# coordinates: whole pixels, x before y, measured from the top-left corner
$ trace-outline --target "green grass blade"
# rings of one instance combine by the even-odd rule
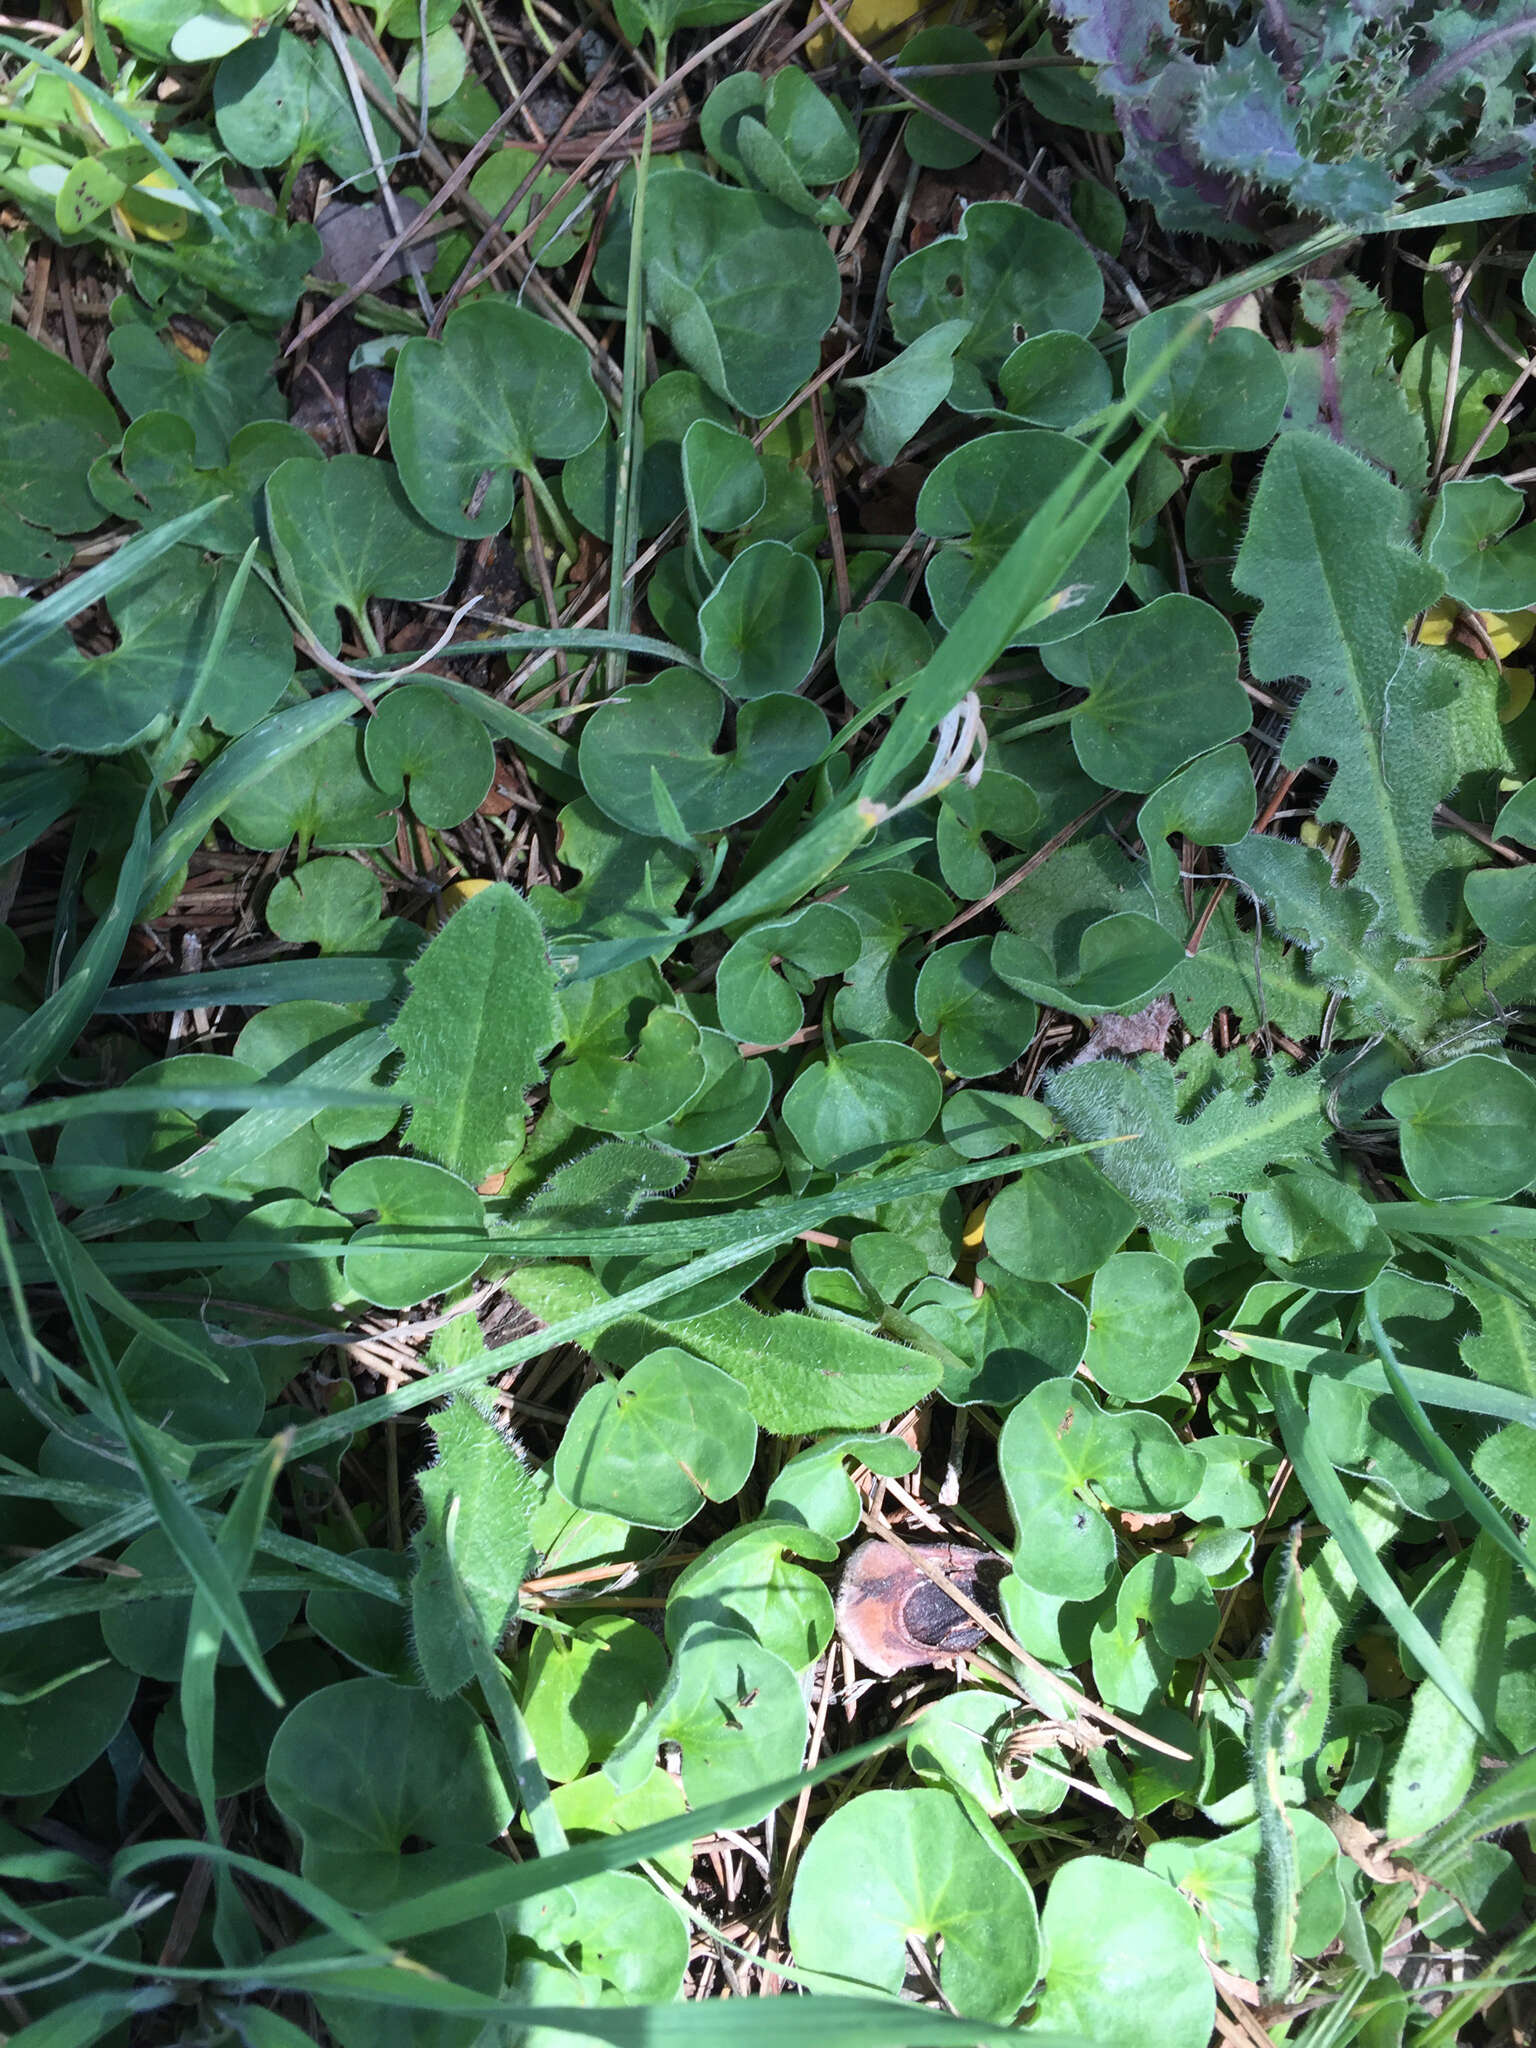
[[[1481,1710],[1358,1527],[1349,1496],[1333,1466],[1314,1452],[1309,1441],[1307,1417],[1285,1368],[1265,1365],[1259,1372],[1262,1387],[1273,1403],[1287,1454],[1319,1520],[1337,1540],[1360,1585],[1433,1682],[1481,1738],[1491,1753],[1503,1756],[1509,1747]]]
[[[1215,1334],[1244,1357],[1380,1393],[1393,1391],[1382,1361],[1286,1340],[1264,1337],[1242,1330],[1219,1330]],[[1460,1413],[1472,1413],[1536,1427],[1536,1402],[1528,1396],[1483,1382],[1415,1367],[1399,1366],[1401,1381],[1422,1403]]]
[[[34,603],[0,630],[0,667],[8,666],[86,609],[108,597],[135,578],[179,542],[191,539],[205,526],[208,512],[225,501],[222,497],[129,540],[105,560]],[[89,83],[66,71],[71,83],[85,89]],[[0,48],[9,46],[9,39],[0,34]],[[118,111],[116,118],[127,119]]]

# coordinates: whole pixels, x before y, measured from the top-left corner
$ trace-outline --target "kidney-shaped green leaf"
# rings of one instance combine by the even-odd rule
[[[779,540],[754,541],[734,558],[698,613],[702,665],[736,698],[746,700],[796,690],[810,672],[820,648],[823,626],[822,586],[814,562]]]
[[[1248,731],[1252,710],[1238,676],[1238,643],[1231,625],[1215,607],[1180,593],[1169,593],[1138,610],[1099,621],[1043,655],[1048,669],[1060,681],[1090,693],[1071,718],[1072,741],[1084,770],[1105,787],[1140,792],[1150,791],[1199,753]]]
[[[640,1361],[618,1382],[605,1381],[587,1391],[575,1409],[555,1457],[555,1479],[562,1493],[577,1506],[614,1515],[642,1527],[670,1529],[683,1527],[707,1499],[728,1500],[746,1480],[755,1453],[756,1429],[744,1390],[730,1375],[676,1348],[666,1346]]]
[[[1041,1922],[1048,1961],[1044,1986],[1033,2018],[1041,2030],[1061,2030],[1103,2048],[1207,2048],[1215,2016],[1215,1991],[1200,1945],[1200,1928],[1194,1910],[1170,1882],[1128,1862],[1087,1855],[1066,1860],[1052,1880]]]
[[[804,1852],[796,1877],[787,1923],[796,1962],[824,1992],[873,1987],[895,1996],[907,1978],[909,1941],[916,1939],[935,1962],[940,1988],[952,2009],[966,2017],[1006,2024],[1034,1991],[1039,1961],[1038,1923],[1032,1891],[1012,1856],[986,1819],[947,1791],[927,1789],[862,1793],[821,1821]]]
[[[1199,1314],[1185,1291],[1176,1265],[1152,1252],[1118,1252],[1094,1273],[1090,1298],[1086,1362],[1095,1380],[1112,1397],[1135,1402],[1149,1401],[1170,1390],[1190,1363],[1199,1333]]]
[[[443,829],[453,829],[478,808],[490,788],[495,772],[495,755],[484,725],[466,706],[429,683],[408,684],[391,691],[364,728],[365,756],[370,773],[393,807],[409,799],[411,811],[422,824]]]
[[[1087,489],[1107,475],[1109,466],[1066,435],[1033,428],[982,435],[947,454],[930,473],[918,497],[917,522],[921,532],[945,542],[927,570],[927,587],[937,618],[949,630],[1045,499],[1085,463]],[[1124,581],[1128,565],[1129,500],[1120,490],[1095,531],[1064,572],[1049,612],[1014,635],[1011,646],[1036,646],[1070,638],[1099,616]]]
[[[442,595],[453,575],[457,551],[452,540],[425,523],[412,508],[392,464],[357,455],[339,455],[317,468],[310,460],[285,461],[269,476],[266,491],[269,531],[281,578],[291,599],[323,647],[334,654],[341,645],[340,613],[366,623],[368,599],[377,596],[420,601]]]
[[[593,801],[621,826],[648,837],[672,837],[679,818],[686,834],[713,832],[764,807],[789,777],[812,764],[826,747],[828,730],[824,713],[806,699],[778,692],[744,705],[736,721],[734,748],[720,752],[718,743],[727,708],[718,688],[693,670],[668,668],[649,683],[630,686],[605,702],[584,722],[578,760],[582,778]]]
[[[1158,357],[1168,348],[1190,317],[1181,307],[1166,307],[1136,322],[1128,336],[1125,371],[1126,391],[1135,393],[1139,416],[1148,421],[1162,415],[1164,435],[1175,446],[1193,454],[1262,448],[1279,429],[1289,390],[1284,362],[1266,336],[1236,324],[1218,328],[1210,315],[1204,316],[1204,331],[1193,336],[1170,364],[1153,374]],[[1151,376],[1150,389],[1139,390],[1140,382]]]
[[[348,1284],[379,1307],[409,1308],[470,1278],[484,1261],[485,1251],[432,1250],[432,1237],[469,1235],[485,1230],[484,1208],[475,1190],[455,1175],[427,1161],[383,1156],[361,1160],[346,1168],[331,1185],[330,1198],[337,1208],[354,1217],[374,1212],[377,1220],[360,1226],[351,1237],[343,1269]]]
[[[867,1040],[844,1045],[800,1074],[783,1100],[783,1120],[811,1164],[848,1171],[869,1164],[897,1144],[914,1142],[925,1135],[940,1111],[943,1086],[931,1063],[911,1047],[890,1040]]]
[[[1116,1542],[1100,1503],[1141,1513],[1167,1513],[1193,1498],[1203,1479],[1204,1462],[1179,1441],[1163,1418],[1145,1410],[1105,1413],[1082,1380],[1060,1379],[1037,1386],[1010,1412],[999,1441],[999,1464],[1015,1522],[1014,1571],[1020,1579],[1044,1593],[1072,1600],[1092,1599],[1110,1584]]]
[[[547,321],[503,299],[490,299],[461,307],[447,319],[441,341],[419,338],[407,342],[398,357],[389,408],[390,443],[406,493],[421,516],[444,534],[483,538],[506,527],[515,505],[518,472],[535,472],[538,461],[573,458],[597,439],[606,415],[584,346]]]
[[[1383,1092],[1383,1104],[1398,1121],[1404,1168],[1418,1193],[1430,1201],[1462,1198],[1507,1199],[1536,1181],[1536,1081],[1506,1061],[1488,1053],[1470,1053],[1439,1067],[1397,1079]]]

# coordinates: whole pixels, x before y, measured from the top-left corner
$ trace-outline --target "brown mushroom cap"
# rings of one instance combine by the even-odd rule
[[[877,1538],[859,1545],[846,1564],[836,1602],[838,1632],[862,1665],[884,1677],[910,1668],[945,1664],[960,1653],[977,1647],[986,1637],[980,1626],[922,1571],[910,1552]],[[984,1551],[953,1544],[927,1544],[911,1549],[943,1572],[967,1596],[988,1611],[996,1611],[997,1588],[1005,1569],[1002,1561]]]

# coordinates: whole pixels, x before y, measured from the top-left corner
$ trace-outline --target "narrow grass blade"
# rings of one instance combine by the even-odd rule
[[[1259,1336],[1247,1331],[1219,1330],[1214,1334],[1246,1358],[1381,1393],[1393,1391],[1382,1361],[1290,1341]],[[1472,1413],[1536,1427],[1536,1401],[1525,1395],[1486,1383],[1417,1367],[1400,1366],[1401,1381],[1422,1403],[1460,1413]]]
[[[1426,1672],[1493,1754],[1507,1756],[1508,1746],[1484,1714],[1358,1528],[1350,1498],[1333,1466],[1311,1448],[1306,1415],[1285,1368],[1266,1365],[1259,1370],[1260,1382],[1274,1407],[1286,1451],[1318,1518],[1338,1541],[1361,1587]]]

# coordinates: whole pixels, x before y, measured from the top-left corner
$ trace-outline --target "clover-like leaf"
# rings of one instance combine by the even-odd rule
[[[447,830],[459,824],[483,802],[495,775],[494,751],[482,722],[465,705],[428,683],[406,685],[391,692],[364,728],[365,756],[370,774],[395,806],[408,800],[413,815],[422,823]]]
[[[1323,1293],[1356,1293],[1371,1285],[1392,1256],[1392,1243],[1362,1196],[1340,1179],[1308,1168],[1277,1173],[1242,1205],[1241,1226],[1245,1237],[1279,1279]]]
[[[739,411],[761,418],[785,403],[815,369],[821,338],[836,316],[841,287],[835,259],[822,233],[764,195],[732,189],[694,171],[680,170],[653,180],[647,196],[644,253],[648,300],[679,356]]]
[[[1135,611],[1099,621],[1043,655],[1048,669],[1059,681],[1088,691],[1087,701],[1073,708],[1071,730],[1074,748],[1086,773],[1108,788],[1148,792],[1203,750],[1246,733],[1252,721],[1251,707],[1238,676],[1238,644],[1232,627],[1215,607],[1179,593],[1170,593]]]
[[[609,1758],[604,1771],[622,1790],[636,1789],[647,1777],[660,1742],[674,1742],[681,1751],[683,1786],[691,1807],[719,1799],[747,1797],[772,1778],[791,1774],[799,1768],[806,1737],[806,1712],[799,1679],[791,1667],[740,1628],[723,1628],[707,1621],[693,1625],[677,1644],[667,1685],[651,1714],[622,1748]]]
[[[347,1284],[380,1308],[406,1308],[458,1285],[478,1271],[489,1251],[434,1250],[433,1237],[464,1237],[482,1233],[486,1226],[481,1199],[465,1181],[428,1161],[380,1156],[361,1160],[346,1168],[331,1185],[329,1199],[344,1213],[354,1217],[372,1214],[377,1219],[354,1230],[342,1268]]]
[[[1071,958],[1070,935],[1057,935],[1052,951],[1018,933],[1002,933],[992,942],[991,965],[1000,981],[1037,1001],[1089,1016],[1109,1011],[1132,1012],[1168,983],[1185,956],[1178,937],[1141,912],[1118,912],[1089,924],[1078,941],[1075,963]]]
[[[832,904],[812,903],[790,917],[757,925],[734,942],[716,969],[716,994],[722,1028],[741,1041],[778,1046],[794,1036],[805,1018],[802,998],[814,981],[849,969],[862,948],[859,927],[849,915]]]
[[[189,422],[194,429],[194,462],[201,468],[218,467],[229,460],[231,440],[239,430],[261,420],[282,421],[286,410],[274,377],[275,347],[271,337],[242,322],[223,329],[204,358],[191,356],[164,340],[137,317],[113,329],[107,378],[112,391],[132,420],[153,412],[170,412]]]
[[[1137,831],[1145,846],[1149,877],[1157,891],[1170,891],[1178,881],[1179,861],[1168,841],[1177,832],[1201,846],[1232,846],[1246,838],[1256,815],[1256,796],[1252,770],[1243,747],[1233,744],[1218,747],[1192,761],[1151,791],[1137,814]]]
[[[822,586],[814,562],[781,541],[755,541],[734,558],[698,613],[700,652],[704,667],[735,699],[748,700],[796,690],[809,673],[820,650],[823,626]]]
[[[89,469],[117,440],[120,422],[109,400],[80,371],[15,325],[0,333],[0,520],[0,566],[23,576],[49,573],[52,535],[79,533],[100,523],[101,512],[88,484]]]
[[[736,722],[736,746],[728,753],[716,750],[727,707],[718,690],[694,671],[674,668],[607,701],[584,724],[579,758],[583,779],[593,799],[622,826],[644,835],[669,836],[676,819],[689,835],[714,831],[764,807],[791,775],[811,765],[825,749],[828,731],[824,714],[805,699],[777,693],[745,705]]]
[[[1128,334],[1124,382],[1142,420],[1160,419],[1168,442],[1190,454],[1262,448],[1278,432],[1288,396],[1285,363],[1266,336],[1240,325],[1217,326],[1215,316],[1202,315],[1203,327],[1162,369],[1155,366],[1190,318],[1183,308],[1167,307],[1137,321]]]
[[[508,300],[489,299],[461,307],[448,318],[440,341],[419,338],[406,342],[397,361],[389,408],[390,443],[406,493],[420,516],[443,534],[482,538],[506,527],[515,505],[518,473],[535,473],[539,460],[561,460],[578,455],[598,437],[606,414],[582,343]]]
[[[1008,412],[1035,425],[1073,433],[1110,404],[1113,378],[1103,354],[1082,335],[1066,330],[1049,330],[1021,342],[1004,361],[997,379]]]
[[[918,497],[917,522],[921,532],[950,544],[938,550],[927,571],[927,588],[940,624],[950,629],[1028,521],[1054,489],[1085,464],[1090,472],[1084,487],[1108,473],[1106,464],[1067,436],[1043,430],[1022,429],[981,436],[956,448],[933,468]],[[1099,616],[1124,581],[1128,563],[1129,504],[1122,491],[1068,568],[1046,614],[1014,635],[1011,646],[1037,646],[1071,637]]]
[[[939,1113],[943,1087],[932,1065],[911,1047],[888,1040],[865,1040],[843,1045],[800,1073],[782,1103],[784,1120],[799,1147],[813,1165],[847,1171],[869,1164],[897,1144],[914,1142],[924,1136]]]
[[[1383,1106],[1398,1120],[1404,1167],[1417,1192],[1430,1201],[1462,1198],[1508,1199],[1536,1181],[1536,1081],[1507,1061],[1486,1053],[1469,1053],[1439,1067],[1397,1079],[1382,1093]]]
[[[286,461],[267,479],[266,496],[269,531],[279,571],[288,594],[322,646],[334,654],[341,645],[340,613],[366,623],[368,601],[375,596],[421,601],[441,595],[452,578],[457,554],[453,542],[418,517],[392,464],[361,456],[341,454],[317,469],[308,461]]]
[[[198,464],[193,424],[177,413],[155,411],[135,419],[124,436],[115,465],[105,458],[92,467],[90,486],[104,508],[116,516],[136,520],[148,528],[168,522],[202,505],[209,508],[196,533],[199,545],[211,552],[239,556],[255,537],[266,483],[276,468],[291,460],[322,461],[321,451],[311,437],[298,428],[275,420],[257,421],[236,431],[229,440],[227,461],[206,466]]]
[[[294,944],[315,943],[322,954],[361,950],[366,937],[379,923],[383,905],[382,888],[376,876],[362,863],[324,858],[301,865],[275,885],[266,903],[266,918],[273,935]]]
[[[1536,603],[1536,525],[1510,532],[1526,507],[1524,495],[1499,477],[1454,479],[1441,486],[1425,536],[1425,554],[1432,565],[1442,573],[1448,592],[1463,605],[1479,610],[1516,611]]]
[[[1038,1021],[1037,1006],[1002,982],[991,968],[991,940],[974,937],[947,945],[930,954],[919,973],[914,998],[918,1021],[923,1031],[938,1041],[940,1057],[946,1067],[962,1078],[978,1078],[997,1073],[1017,1059],[1033,1038]]]
[[[658,533],[685,509],[681,467],[681,445],[690,427],[698,420],[708,420],[724,429],[733,429],[733,411],[693,371],[668,371],[647,387],[640,404],[643,444],[639,480],[639,531],[644,538]],[[606,427],[588,447],[565,464],[561,477],[562,492],[569,511],[583,526],[603,539],[611,539],[618,474],[618,442]]]
[[[976,383],[982,403],[991,402],[981,379],[995,377],[1016,346],[1027,337],[1055,329],[1088,336],[1102,314],[1104,286],[1099,267],[1088,248],[1069,230],[1013,202],[982,200],[967,206],[958,234],[941,237],[900,261],[891,274],[889,298],[893,331],[904,344],[946,320],[967,319],[972,330],[960,353],[979,374]]]
[[[1089,1600],[1109,1584],[1114,1558],[1114,1536],[1100,1504],[1143,1513],[1168,1513],[1193,1497],[1201,1482],[1204,1466],[1159,1416],[1142,1409],[1106,1414],[1081,1379],[1046,1382],[1029,1393],[1009,1414],[998,1446],[999,1464],[1015,1522],[1014,1571],[1022,1581],[1052,1596]]]
[[[1034,1895],[1018,1866],[986,1818],[946,1790],[864,1792],[826,1817],[808,1843],[797,1870],[789,1913],[789,1932],[798,1966],[811,1974],[817,1989],[843,1992],[864,1985],[896,1997],[909,1969],[908,1944],[914,1937],[935,1954],[943,1943],[936,1973],[947,2005],[962,2016],[999,2024],[1009,2022],[1034,1991],[1040,1956]]]
[[[81,655],[67,631],[58,629],[9,661],[0,680],[0,722],[40,749],[116,753],[153,733],[182,709],[204,666],[208,644],[235,572],[227,562],[205,563],[192,550],[176,547],[107,601],[119,637],[117,646],[91,659]],[[204,716],[222,732],[243,733],[270,710],[293,674],[292,637],[270,592],[253,579],[244,589],[224,653],[199,699]]]
[[[1191,1361],[1200,1330],[1199,1312],[1185,1291],[1176,1265],[1154,1252],[1121,1252],[1114,1254],[1095,1272],[1090,1297],[1086,1363],[1095,1380],[1109,1395],[1124,1401],[1148,1402],[1173,1388]]]
[[[730,1375],[674,1347],[651,1352],[617,1382],[602,1382],[583,1395],[563,1433],[555,1460],[555,1479],[563,1495],[574,1503],[647,1528],[672,1529],[684,1527],[706,1499],[728,1500],[744,1482],[755,1454],[756,1430],[744,1391]]]

